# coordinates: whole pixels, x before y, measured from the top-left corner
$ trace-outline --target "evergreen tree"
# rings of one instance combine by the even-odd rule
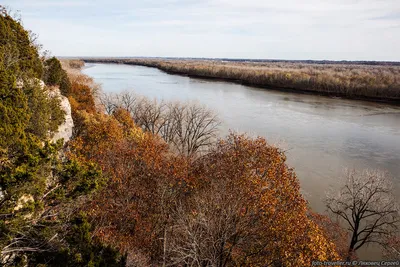
[[[93,226],[88,221],[88,217],[83,213],[80,214],[71,219],[68,230],[68,235],[65,239],[64,246],[58,248],[58,250],[48,252],[38,253],[32,257],[29,265],[34,266],[63,267],[74,266],[109,267],[122,267],[126,266],[126,256],[120,254],[116,249],[103,245],[100,241],[93,237]]]
[[[74,218],[73,215],[81,198],[99,188],[103,182],[101,171],[94,164],[69,159],[62,150],[63,142],[50,143],[49,139],[63,121],[65,115],[60,106],[60,100],[50,96],[49,85],[59,86],[64,93],[68,93],[69,80],[56,57],[45,61],[45,77],[48,84],[44,85],[39,79],[43,74],[43,66],[36,47],[30,39],[29,33],[0,6],[0,265],[11,266],[93,266],[124,266],[124,258],[111,248],[102,245],[99,241],[90,239],[91,226],[84,215]]]
[[[31,41],[29,32],[24,29],[20,22],[13,19],[1,5],[0,7],[0,53],[3,66],[17,74],[18,78],[20,73],[28,73],[36,78],[41,78],[43,73],[43,67],[36,46]]]
[[[59,86],[61,91],[63,95],[68,96],[71,86],[70,82],[66,73],[62,68],[60,61],[57,58],[53,57],[49,59],[47,59],[44,63],[45,67],[44,78],[45,83],[52,86]]]

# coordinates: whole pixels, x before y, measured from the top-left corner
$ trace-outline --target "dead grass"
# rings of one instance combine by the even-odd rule
[[[343,96],[351,98],[365,98],[387,100],[400,100],[400,66],[362,65],[340,64],[316,64],[281,62],[234,62],[203,60],[176,60],[154,59],[105,59],[97,60],[94,59],[86,61],[97,62],[122,63],[127,64],[140,65],[158,68],[169,73],[179,74],[199,77],[225,79],[255,86],[275,88],[283,88],[302,91],[314,92],[323,94]]]

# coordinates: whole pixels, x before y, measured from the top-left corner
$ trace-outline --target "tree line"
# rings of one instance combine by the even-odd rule
[[[400,73],[400,66],[394,65],[372,65],[374,66],[355,64],[323,64],[288,62],[284,61],[274,62],[240,62],[207,60],[136,58],[127,59],[119,58],[94,58],[85,60],[86,62],[115,63],[154,67],[171,74],[187,75],[193,77],[216,79],[222,79],[237,83],[269,89],[285,91],[302,92],[331,96],[345,97],[351,99],[363,99],[373,101],[385,101],[398,104],[400,97],[400,82],[398,78]]]

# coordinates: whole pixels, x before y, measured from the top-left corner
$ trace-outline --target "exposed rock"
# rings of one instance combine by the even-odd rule
[[[18,200],[17,204],[14,208],[14,211],[17,211],[25,207],[26,204],[30,202],[34,202],[34,199],[32,195],[25,194],[21,196]]]
[[[71,107],[68,98],[62,95],[58,87],[52,87],[50,91],[49,92],[49,96],[52,97],[58,97],[61,101],[60,103],[61,107],[65,112],[65,123],[61,124],[51,140],[51,141],[55,142],[60,139],[64,138],[64,144],[69,141],[72,136],[72,133],[74,125],[71,112]],[[39,84],[42,89],[44,89],[46,85],[45,84],[42,80],[35,78],[29,82],[34,82]],[[18,88],[22,88],[24,86],[24,82],[22,80],[18,80],[17,82],[17,86]],[[0,198],[1,196],[1,189],[0,191]]]
[[[34,202],[34,199],[32,195],[28,194],[24,194],[18,199],[17,204],[12,211],[17,212],[22,209],[26,207],[27,204],[30,204]],[[25,219],[31,219],[33,216],[33,212],[26,214],[22,217]]]
[[[72,138],[72,133],[74,125],[73,118],[72,120],[71,107],[69,101],[67,97],[63,96],[58,88],[54,88],[50,93],[50,96],[60,98],[61,102],[60,104],[62,109],[65,111],[65,122],[59,126],[58,130],[54,135],[52,139],[52,141],[56,142],[59,139],[63,138],[65,143],[70,140],[71,136]]]

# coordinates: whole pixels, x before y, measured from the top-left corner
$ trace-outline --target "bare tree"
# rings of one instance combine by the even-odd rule
[[[116,105],[120,108],[126,109],[127,111],[132,113],[134,111],[137,101],[137,97],[134,93],[128,92],[124,92],[115,96],[116,98]]]
[[[337,194],[328,195],[326,199],[326,205],[328,210],[339,218],[348,226],[351,236],[348,252],[348,258],[365,244],[375,243],[385,246],[384,240],[398,229],[399,217],[399,208],[392,194],[393,187],[386,173],[381,171],[373,170],[353,171],[346,171],[346,181],[344,185]]]
[[[111,115],[114,111],[114,110],[118,108],[116,97],[112,94],[102,94],[99,98],[99,100],[101,104],[104,108],[104,110],[107,114]]]
[[[165,113],[163,116],[163,120],[160,128],[158,132],[161,137],[169,144],[174,144],[174,141],[176,137],[177,119],[176,115],[178,114],[182,114],[182,110],[184,107],[184,105],[178,102],[168,102],[170,103],[166,103]],[[181,111],[177,113],[177,109]]]
[[[191,105],[178,106],[180,105],[175,106],[172,111],[173,116],[172,116],[175,121],[175,137],[173,141],[174,147],[182,154],[189,156],[193,155],[198,152],[203,148],[210,146],[216,137],[220,123],[216,115],[205,107],[197,104],[189,104]]]
[[[28,30],[28,35],[31,45],[36,48],[39,53],[42,51],[43,47],[43,46],[39,41],[39,36],[35,33],[30,30]]]
[[[240,211],[247,207],[246,203],[239,194],[232,194],[232,188],[224,181],[214,181],[210,188],[194,196],[192,202],[188,205],[178,204],[175,211],[172,215],[174,222],[170,229],[169,234],[170,238],[167,246],[168,262],[167,266],[219,266],[217,267],[229,266],[234,249],[247,242],[251,235],[251,227],[256,219],[240,215]]]
[[[398,233],[388,238],[385,246],[383,252],[384,257],[388,259],[400,259],[400,234]]]
[[[134,121],[139,125],[145,130],[150,132],[154,134],[159,134],[161,129],[164,124],[164,118],[167,112],[166,109],[166,105],[164,101],[150,100],[145,98],[141,100],[136,109],[137,112],[133,112]]]
[[[213,143],[216,139],[220,122],[215,113],[205,107],[198,104],[192,103],[168,102],[155,100],[150,100],[144,97],[139,97],[133,93],[129,92],[125,92],[118,95],[104,94],[100,100],[107,114],[112,114],[116,108],[123,108],[130,112],[132,117],[136,124],[144,130],[160,136],[170,145],[172,149],[181,154],[191,156],[201,151]]]
[[[127,260],[126,267],[146,267],[151,266],[149,257],[144,253],[137,249],[130,251],[127,254]]]
[[[111,115],[115,110],[119,108],[124,109],[131,113],[134,120],[137,121],[140,116],[144,100],[146,99],[139,97],[135,94],[131,92],[123,92],[118,94],[106,93],[100,94],[99,100],[104,109],[107,114]]]

